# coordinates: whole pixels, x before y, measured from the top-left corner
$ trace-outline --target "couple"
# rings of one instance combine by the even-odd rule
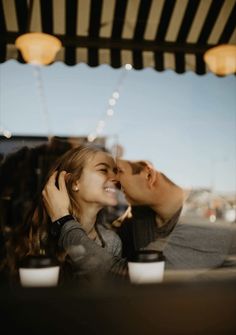
[[[228,256],[236,253],[236,231],[234,225],[205,224],[194,225],[190,223],[182,223],[180,218],[186,195],[183,189],[175,184],[163,174],[155,169],[150,163],[145,161],[133,162],[122,160],[116,161],[106,152],[91,145],[73,149],[67,152],[55,165],[46,184],[42,193],[44,205],[42,208],[44,217],[48,215],[53,223],[49,223],[50,230],[59,246],[69,258],[74,273],[85,274],[104,274],[110,272],[121,274],[127,273],[127,261],[136,250],[143,249],[155,249],[163,252],[166,259],[166,269],[203,269],[216,268],[226,264]],[[117,183],[120,185],[130,206],[131,210],[113,223],[114,230],[108,228],[102,220],[102,213],[101,209],[105,206],[113,206],[117,205],[116,192]]]
[[[32,211],[23,227],[22,234],[15,240],[14,251],[15,260],[13,267],[26,255],[36,255],[42,253],[56,255],[66,273],[70,272],[74,277],[99,277],[109,273],[122,274],[127,274],[127,261],[134,252],[140,249],[155,249],[163,252],[166,259],[166,269],[177,269],[214,268],[220,266],[226,261],[229,254],[236,253],[236,239],[235,228],[212,224],[195,226],[181,222],[180,216],[186,195],[182,188],[176,185],[149,163],[144,161],[132,162],[121,160],[114,161],[110,154],[100,148],[93,145],[85,145],[70,150],[57,160],[50,172],[43,190],[41,200]],[[131,213],[127,213],[113,223],[113,229],[104,220],[102,209],[107,206],[117,206],[117,183],[121,186],[127,200],[131,207]]]

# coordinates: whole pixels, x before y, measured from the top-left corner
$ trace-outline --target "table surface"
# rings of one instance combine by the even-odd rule
[[[68,286],[49,288],[42,288],[0,287],[0,311],[1,329],[8,329],[7,333],[42,334],[96,334],[158,334],[162,335],[177,334],[185,335],[208,334],[236,335],[236,281],[221,279],[215,281],[207,280],[184,281],[178,280],[174,281],[172,276],[172,281],[166,281],[160,284],[134,285],[126,281],[114,283],[104,281],[92,285],[76,284]]]

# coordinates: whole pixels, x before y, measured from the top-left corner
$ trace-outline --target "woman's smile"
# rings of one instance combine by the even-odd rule
[[[109,193],[116,194],[116,190],[117,191],[115,187],[114,188],[112,187],[105,187],[105,191]]]

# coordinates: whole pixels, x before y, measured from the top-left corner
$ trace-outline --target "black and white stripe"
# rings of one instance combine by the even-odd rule
[[[178,73],[183,73],[190,70],[202,75],[207,72],[203,58],[204,52],[212,46],[225,43],[236,44],[236,0],[34,0],[31,20],[29,25],[28,12],[30,1],[24,0],[0,0],[0,63],[12,58],[23,61],[14,45],[16,37],[28,31],[40,31],[57,36],[63,42],[63,47],[57,56],[56,61],[62,61],[69,65],[84,62],[91,66],[96,66],[106,63],[117,69],[127,63],[131,63],[135,69],[141,69],[147,67],[152,67],[159,71],[172,69]]]

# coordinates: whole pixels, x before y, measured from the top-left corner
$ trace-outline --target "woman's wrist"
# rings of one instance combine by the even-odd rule
[[[50,216],[52,222],[54,222],[58,220],[63,217],[68,216],[66,215],[70,215],[71,214],[67,211],[61,211],[59,214],[59,212],[55,214]]]
[[[69,221],[74,220],[73,216],[69,214],[68,214],[59,218],[52,222],[50,230],[52,236],[54,237],[58,237],[60,234],[61,229],[65,223]]]

